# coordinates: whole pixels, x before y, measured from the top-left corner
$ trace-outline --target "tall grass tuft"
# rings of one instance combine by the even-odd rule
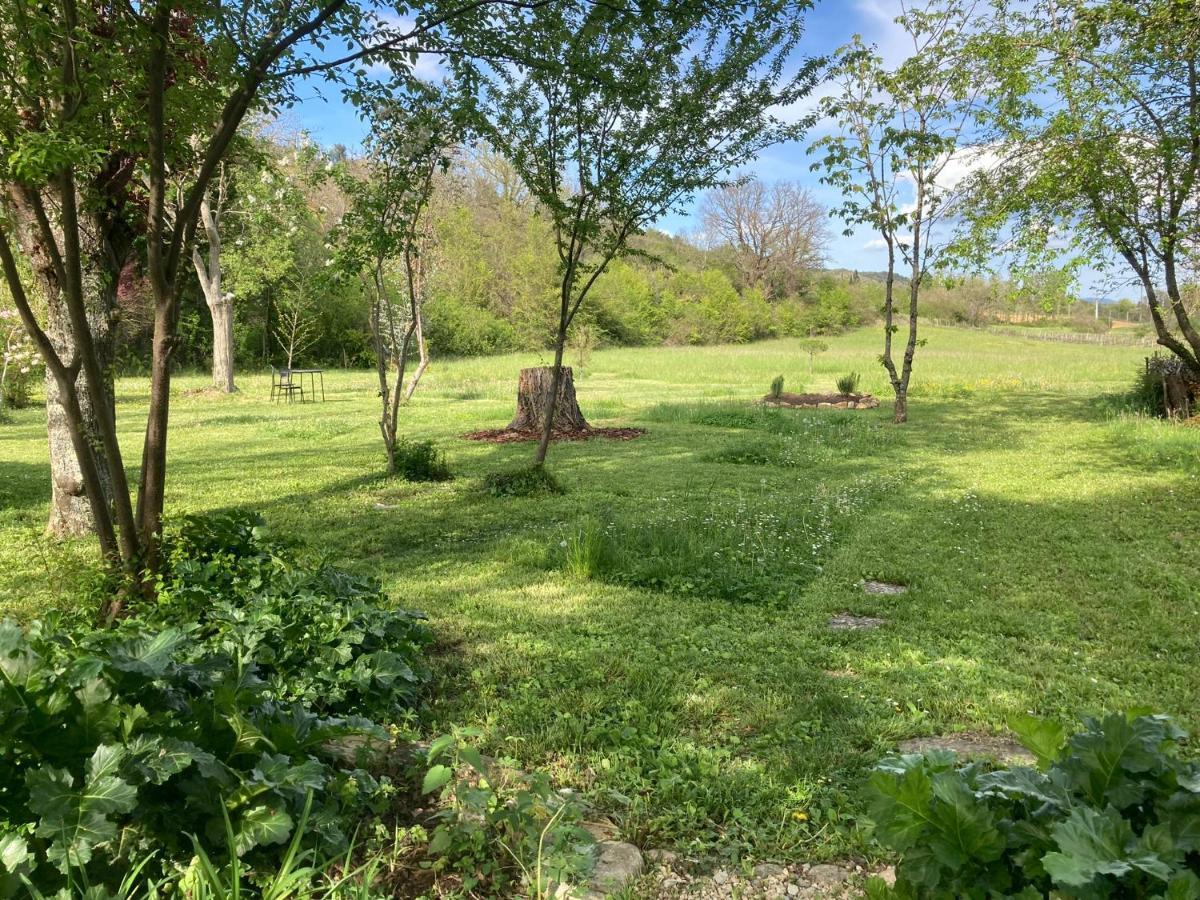
[[[852,372],[836,380],[836,385],[839,393],[845,395],[851,395],[856,394],[860,381],[860,375],[856,372]]]
[[[775,377],[771,383],[769,395],[772,399],[779,399],[783,392],[784,384],[784,377],[782,374]]]
[[[562,569],[570,576],[579,580],[588,580],[602,576],[605,570],[609,552],[607,536],[603,525],[595,519],[588,518],[584,520],[564,538],[560,545],[562,552]]]

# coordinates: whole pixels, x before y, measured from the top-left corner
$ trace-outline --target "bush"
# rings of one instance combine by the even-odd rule
[[[352,575],[322,562],[301,562],[298,554],[271,536],[262,519],[253,513],[236,511],[204,517],[186,517],[179,531],[165,542],[169,565],[158,586],[158,603],[139,615],[143,622],[164,626],[180,622],[196,623],[195,641],[217,648],[240,646],[252,654],[257,675],[271,699],[287,703],[299,701],[323,713],[364,715],[390,720],[412,704],[429,674],[421,656],[431,637],[420,613],[393,608],[377,580]]]
[[[449,480],[453,477],[444,452],[438,449],[432,441],[410,441],[398,440],[395,450],[395,459],[396,473],[409,481],[433,482]]]
[[[990,772],[980,764],[956,765],[954,754],[942,751],[889,759],[880,764],[868,782],[877,837],[887,847],[902,854],[894,889],[873,879],[868,896],[912,898],[1058,897],[1069,898],[1134,897],[1200,898],[1200,766],[1180,759],[1177,752],[1185,733],[1164,716],[1114,714],[1102,719],[1084,719],[1084,729],[1068,738],[1062,726],[1026,717],[1014,724],[1025,746],[1037,756],[1039,768],[1017,767]]]
[[[275,866],[309,805],[307,846],[327,856],[348,846],[347,830],[370,808],[379,808],[394,790],[388,781],[347,760],[353,747],[388,739],[384,728],[359,714],[362,710],[394,715],[412,702],[427,673],[418,657],[429,636],[416,614],[382,609],[378,585],[322,565],[303,565],[286,548],[268,538],[260,520],[245,513],[189,520],[171,540],[158,603],[101,632],[82,617],[52,616],[24,627],[0,622],[0,669],[6,689],[0,693],[0,897],[24,891],[23,878],[45,893],[81,883],[114,888],[130,867],[142,862],[147,881],[172,875],[201,849],[219,859],[228,837],[249,868]]]
[[[423,794],[440,794],[442,805],[428,848],[430,869],[454,876],[468,895],[553,897],[553,885],[581,883],[594,865],[593,838],[581,827],[582,808],[572,797],[555,792],[544,774],[529,775],[488,764],[480,754],[462,739],[479,734],[465,729],[456,734],[440,737],[431,744],[428,755],[430,765],[422,785]]]
[[[838,392],[843,395],[856,395],[860,380],[860,376],[857,372],[852,372],[847,375],[837,379],[836,384]]]
[[[1134,410],[1148,415],[1162,417],[1166,416],[1166,403],[1161,375],[1157,372],[1142,370],[1138,374],[1133,386],[1128,396],[1128,404]]]
[[[769,393],[770,398],[777,399],[782,395],[784,386],[784,375],[780,375],[772,380]]]
[[[483,485],[487,492],[496,497],[523,497],[553,495],[564,493],[564,489],[554,476],[543,466],[532,465],[521,469],[490,473],[485,477]]]

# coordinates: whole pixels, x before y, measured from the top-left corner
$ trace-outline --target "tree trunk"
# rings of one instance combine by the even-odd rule
[[[895,391],[894,416],[894,424],[905,424],[907,421],[907,386],[896,386]]]
[[[546,421],[546,412],[549,408],[554,377],[554,366],[521,369],[519,379],[516,416],[507,427],[512,430],[538,432],[543,431]],[[561,379],[553,415],[553,430],[566,432],[585,430],[589,427],[578,406],[571,367],[565,365],[561,370]]]
[[[423,330],[423,317],[419,305],[416,310],[415,327],[415,334],[417,341],[419,357],[418,365],[412,376],[404,398],[406,403],[410,400],[418,386],[420,380],[429,365],[429,356]]]
[[[204,259],[198,248],[193,247],[192,259],[213,324],[212,341],[212,379],[213,387],[226,393],[233,393],[236,389],[234,381],[233,322],[233,297],[222,292],[222,273],[220,220],[225,194],[225,183],[223,173],[216,189],[215,207],[207,194],[201,204],[200,214],[208,244],[208,260]]]
[[[1170,418],[1190,418],[1192,411],[1192,393],[1187,381],[1181,374],[1163,374],[1162,378],[1165,413]]]
[[[214,388],[227,393],[233,393],[236,389],[234,381],[234,313],[232,301],[224,297],[215,304],[209,306],[213,323],[212,375]]]
[[[96,527],[80,465],[75,451],[63,399],[56,379],[48,370],[44,381],[52,491],[47,533],[55,537],[67,537],[91,534]],[[113,315],[115,307],[115,285],[111,286],[92,268],[84,267],[85,296],[89,298],[88,319],[97,354],[105,371],[111,372],[114,349]],[[97,458],[100,486],[107,503],[111,503],[113,487],[98,435],[98,418],[103,408],[114,403],[112,383],[93,387],[81,370],[76,380],[80,409]],[[68,359],[74,356],[74,342],[66,309],[58,290],[47,290],[49,282],[39,279],[47,296],[47,335],[62,358]],[[93,254],[86,254],[85,260],[94,260]]]
[[[47,366],[45,389],[51,481],[51,503],[46,532],[55,537],[81,536],[95,531],[95,520],[71,434],[65,402],[56,379]],[[100,237],[92,223],[80,229],[82,290],[87,306],[87,321],[102,371],[110,374],[115,344],[115,321],[121,249]],[[14,210],[21,219],[17,229],[22,249],[32,266],[36,282],[47,304],[45,333],[62,359],[74,359],[76,349],[66,299],[48,244],[41,238],[31,210],[22,204]],[[112,383],[92,386],[81,369],[74,379],[84,426],[96,458],[100,485],[106,505],[112,505],[113,487],[99,433],[99,416],[114,403]],[[104,261],[112,263],[112,272],[104,268]],[[56,235],[56,244],[62,245],[61,235]]]

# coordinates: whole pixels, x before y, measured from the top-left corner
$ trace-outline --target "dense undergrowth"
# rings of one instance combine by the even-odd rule
[[[306,563],[267,535],[260,519],[246,514],[228,514],[189,521],[171,538],[157,604],[137,609],[113,627],[97,630],[83,614],[50,615],[23,628],[9,621],[0,625],[0,723],[2,866],[4,890],[15,896],[26,882],[46,892],[72,886],[114,887],[113,879],[140,863],[147,878],[166,878],[184,869],[199,846],[218,856],[229,843],[250,869],[272,866],[303,815],[307,825],[306,844],[329,856],[348,849],[357,816],[384,808],[396,789],[387,777],[368,770],[347,748],[389,739],[383,723],[400,721],[429,675],[422,656],[430,634],[416,613],[391,608],[378,584],[320,563]]]

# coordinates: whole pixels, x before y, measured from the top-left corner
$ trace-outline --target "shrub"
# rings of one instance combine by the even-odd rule
[[[1156,372],[1144,370],[1139,372],[1127,399],[1130,407],[1135,411],[1154,416],[1162,417],[1166,415],[1166,404],[1161,375]]]
[[[395,448],[395,460],[396,472],[408,481],[447,481],[453,477],[444,452],[438,449],[432,441],[409,441],[399,440]]]
[[[1062,726],[1026,717],[1015,724],[1025,746],[1037,756],[1039,768],[1017,767],[990,772],[981,764],[956,765],[954,755],[943,751],[884,760],[870,778],[872,813],[879,841],[902,855],[894,889],[873,880],[868,896],[913,898],[992,897],[1200,897],[1200,766],[1179,759],[1178,748],[1185,733],[1164,716],[1114,714],[1102,719],[1085,718],[1083,729],[1068,739]]]
[[[856,395],[860,380],[859,373],[852,372],[836,380],[836,384],[838,392],[843,395]]]
[[[581,827],[582,808],[571,796],[554,792],[545,774],[526,775],[511,768],[499,772],[463,739],[479,734],[465,729],[456,734],[440,737],[431,744],[428,755],[430,765],[421,787],[424,794],[438,793],[445,807],[438,812],[428,851],[431,858],[427,865],[436,872],[454,875],[467,895],[476,895],[482,890],[491,896],[514,896],[518,893],[540,899],[554,896],[553,886],[581,882],[594,865],[593,838]]]
[[[772,399],[777,399],[782,395],[784,386],[784,376],[779,374],[771,383],[769,394]]]
[[[168,563],[160,584],[160,602],[103,631],[84,618],[53,615],[22,628],[8,621],[0,625],[0,897],[22,890],[23,878],[45,893],[74,883],[116,888],[124,872],[141,862],[148,882],[162,878],[194,857],[197,846],[218,857],[229,840],[250,869],[274,866],[301,819],[308,823],[305,845],[327,856],[348,846],[346,828],[392,795],[391,783],[350,761],[351,748],[388,739],[385,729],[359,714],[363,711],[394,715],[411,703],[427,674],[419,657],[428,635],[416,614],[384,609],[379,586],[321,564],[306,565],[266,533],[259,518],[242,512],[189,521],[168,542]]]
[[[543,466],[532,465],[514,470],[490,473],[485,477],[483,485],[487,492],[496,497],[525,497],[561,494],[565,491],[555,477]]]

